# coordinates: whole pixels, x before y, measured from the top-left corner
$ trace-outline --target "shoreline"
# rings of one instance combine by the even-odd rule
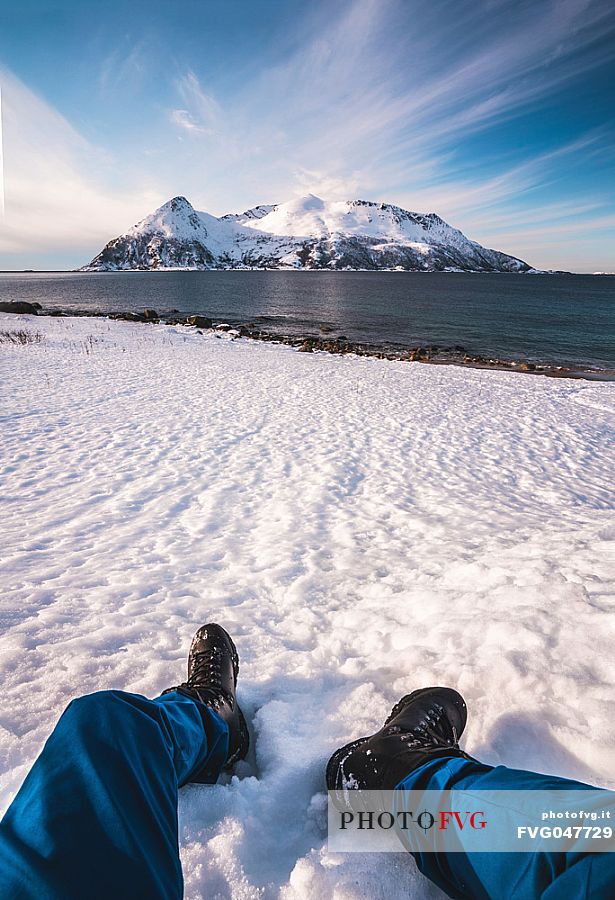
[[[345,336],[329,337],[327,331],[321,327],[318,334],[311,332],[296,334],[265,330],[252,323],[233,321],[215,323],[213,319],[203,315],[159,314],[153,309],[146,308],[142,313],[116,311],[110,312],[54,307],[46,308],[39,304],[25,304],[31,307],[30,311],[21,309],[21,314],[30,314],[45,317],[101,318],[147,324],[181,325],[202,331],[206,330],[232,332],[233,336],[272,343],[278,343],[297,348],[298,352],[324,352],[334,355],[351,355],[396,361],[420,362],[435,365],[451,365],[477,369],[513,372],[559,378],[607,382],[615,380],[615,369],[592,369],[580,366],[567,366],[536,362],[521,358],[510,360],[468,352],[462,345],[446,346],[430,344],[411,346],[402,345],[386,347],[378,344],[348,340]],[[2,310],[10,315],[20,310]]]
[[[497,275],[542,275],[571,277],[615,277],[615,272],[582,272],[531,268],[527,270],[514,272],[494,270],[490,271],[475,269],[437,269],[433,270],[388,268],[368,269],[355,268],[349,269],[278,267],[220,267],[204,269],[192,267],[167,267],[135,269],[114,269],[106,270],[83,267],[72,269],[14,269],[0,270],[0,275],[89,274],[99,275],[177,273],[230,272],[277,272],[346,274],[351,273],[372,274],[412,274],[429,275],[438,274]]]

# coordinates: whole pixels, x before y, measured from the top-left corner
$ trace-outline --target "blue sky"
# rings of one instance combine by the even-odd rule
[[[604,0],[560,0],[556,2],[492,0],[310,0],[225,0],[125,2],[6,0],[0,8],[0,83],[3,108],[4,216],[0,208],[0,268],[62,268],[83,265],[106,242],[172,196],[184,193],[196,207],[217,215],[310,192],[327,197],[384,200],[421,212],[434,211],[481,243],[520,256],[536,266],[580,271],[615,270],[615,7]]]

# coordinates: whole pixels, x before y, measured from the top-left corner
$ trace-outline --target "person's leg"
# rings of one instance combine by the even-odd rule
[[[355,740],[336,751],[328,762],[326,784],[336,808],[354,811],[367,808],[359,792],[418,791],[515,791],[592,790],[589,786],[551,776],[483,765],[459,749],[458,740],[464,730],[467,714],[463,698],[453,689],[435,687],[422,689],[404,697],[396,704],[381,730],[373,735]],[[615,855],[608,853],[564,852],[507,853],[424,852],[411,837],[404,838],[400,830],[399,835],[424,874],[453,897],[480,900],[488,898],[513,898],[517,900],[567,900],[571,897],[612,898],[615,894]],[[431,793],[430,802],[438,809],[437,799]],[[403,796],[392,804],[403,808]]]
[[[64,712],[0,825],[0,895],[4,898],[30,898],[64,900],[71,898],[182,898],[183,883],[178,846],[177,805],[178,787],[195,777],[214,783],[227,758],[228,726],[219,716],[183,693],[173,692],[153,700],[121,692],[100,692],[74,700]]]
[[[198,630],[189,649],[187,681],[154,700],[124,692],[106,691],[76,699],[67,707],[0,825],[0,897],[26,900],[119,900],[124,899],[173,900],[182,896],[183,884],[178,845],[177,804],[179,787],[187,782],[214,783],[223,767],[228,768],[245,757],[250,742],[247,727],[235,695],[240,660],[233,641],[222,627],[209,623]]]
[[[517,900],[568,900],[572,898],[612,898],[615,894],[615,859],[612,853],[562,852],[505,853],[453,853],[415,852],[409,847],[420,871],[452,897],[475,898],[513,897]],[[502,766],[492,767],[471,759],[451,757],[435,759],[417,768],[399,783],[397,791],[470,792],[475,797],[477,792],[508,791],[578,791],[595,790],[589,785],[557,777]],[[432,803],[437,804],[432,793]]]

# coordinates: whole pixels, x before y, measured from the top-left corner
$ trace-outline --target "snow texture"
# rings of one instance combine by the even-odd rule
[[[195,210],[185,197],[175,197],[122,235],[109,242],[84,271],[180,268],[207,269],[215,268],[394,269],[417,271],[529,271],[529,266],[516,258],[482,247],[432,213],[425,215],[409,212],[396,206],[363,201],[325,201],[311,194],[282,204],[259,206],[238,215],[232,214],[219,218]]]
[[[378,729],[398,697],[422,685],[445,684],[461,690],[469,706],[469,724],[461,746],[488,763],[533,768],[615,788],[614,527],[610,494],[614,385],[314,353],[187,328],[92,319],[0,316],[0,331],[21,328],[42,334],[40,344],[0,344],[2,392],[1,719],[0,760],[3,809],[7,806],[69,699],[98,689],[118,688],[153,696],[182,678],[191,635],[203,622],[218,621],[232,632],[242,658],[238,693],[253,735],[251,757],[215,787],[191,786],[181,791],[180,824],[187,897],[343,900],[442,896],[419,875],[409,855],[341,855],[327,852],[323,776],[329,753],[346,741]]]

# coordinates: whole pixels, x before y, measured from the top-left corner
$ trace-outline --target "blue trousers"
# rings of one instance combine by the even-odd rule
[[[0,824],[0,897],[4,900],[26,900],[141,900],[174,900],[183,896],[183,880],[179,855],[177,814],[178,788],[195,777],[214,784],[226,759],[228,747],[228,727],[219,716],[181,693],[171,692],[154,700],[118,691],[104,691],[73,700],[63,714]]]
[[[214,784],[228,755],[228,728],[221,718],[181,693],[172,692],[153,700],[115,690],[82,697],[68,705],[0,825],[0,897],[4,900],[141,900],[175,900],[183,895],[183,883],[178,846],[177,805],[179,787],[195,778]],[[615,862],[610,854],[448,854],[425,854],[414,854],[420,870],[452,897],[562,900],[615,897]],[[414,771],[398,785],[398,790],[490,790],[584,788],[588,786],[556,778],[453,758],[438,759]]]
[[[546,852],[524,853],[419,853],[413,855],[421,872],[453,898],[535,900],[612,900],[615,896],[615,853],[562,853]],[[396,788],[402,791],[433,791],[464,790],[479,791],[592,790],[588,785],[562,778],[499,766],[494,768],[475,761],[456,757],[433,760],[412,772]]]

